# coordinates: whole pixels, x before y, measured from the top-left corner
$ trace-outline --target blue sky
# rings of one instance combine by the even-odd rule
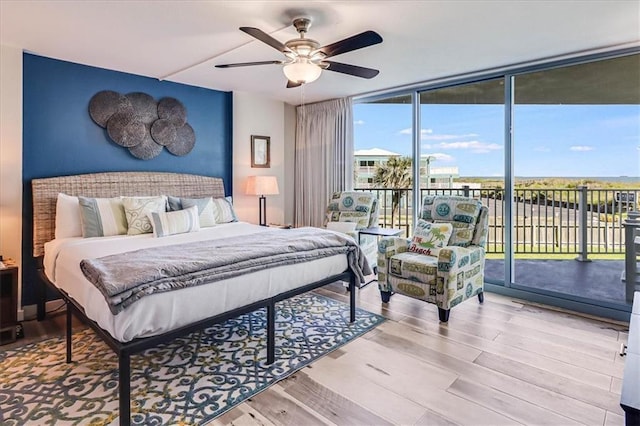
[[[640,105],[517,105],[514,112],[515,146],[515,176],[595,177],[640,176]],[[421,153],[437,157],[431,167],[458,166],[460,176],[502,176],[504,168],[504,108],[500,105],[421,105]],[[411,105],[395,104],[354,104],[355,149],[380,148],[406,155],[411,155]]]

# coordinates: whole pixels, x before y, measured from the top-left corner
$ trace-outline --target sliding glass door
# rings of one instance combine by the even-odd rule
[[[504,102],[504,78],[493,79],[420,92],[420,152],[421,174],[420,190],[423,196],[427,194],[450,194],[468,195],[482,200],[490,210],[485,279],[498,283],[504,283],[504,132],[505,107]]]
[[[622,224],[629,211],[636,210],[640,186],[639,172],[640,112],[640,56],[633,55],[515,75],[514,82],[515,103],[513,107],[515,192],[512,230],[515,256],[515,285],[539,291],[553,292],[594,301],[625,302],[624,285],[620,278],[624,265],[624,233]]]
[[[383,205],[381,226],[401,228],[405,236],[411,236],[417,200],[429,193],[449,193],[468,194],[482,200],[491,209],[485,275],[486,283],[501,285],[495,291],[526,291],[533,299],[576,308],[578,302],[589,313],[626,309],[622,276],[625,256],[624,223],[630,212],[640,210],[640,54],[638,48],[625,51],[510,69],[504,72],[492,72],[483,78],[452,79],[399,93],[359,101],[354,105],[356,165],[355,188],[377,191]]]

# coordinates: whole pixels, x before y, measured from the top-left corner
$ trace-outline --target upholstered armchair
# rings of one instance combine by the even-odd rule
[[[372,235],[359,235],[358,230],[378,226],[378,201],[375,195],[369,192],[344,191],[340,192],[335,192],[329,202],[326,212],[326,221],[325,225],[327,229],[342,232],[348,234],[358,242],[368,261],[371,268],[375,271],[377,256],[377,237]]]
[[[481,304],[484,300],[483,293],[486,237],[488,229],[488,209],[479,201],[469,197],[438,195],[429,195],[424,198],[418,222],[412,239],[389,237],[381,239],[378,246],[378,283],[383,303],[389,302],[392,294],[397,293],[438,305],[440,322],[448,322],[450,309],[467,299],[477,295]]]

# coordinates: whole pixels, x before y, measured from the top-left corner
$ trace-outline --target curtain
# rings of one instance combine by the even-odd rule
[[[353,189],[353,115],[351,98],[345,98],[296,107],[297,121],[295,147],[295,205],[294,220],[296,226],[308,226],[323,227],[326,207],[333,192]]]

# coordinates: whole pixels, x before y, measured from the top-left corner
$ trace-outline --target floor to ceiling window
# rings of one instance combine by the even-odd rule
[[[623,267],[622,258],[625,250],[622,224],[629,210],[635,210],[640,189],[639,139],[640,127],[640,59],[638,55],[627,56],[521,74],[514,77],[513,136],[514,157],[515,195],[513,231],[515,255],[514,284],[527,288],[565,294],[585,299],[623,303],[625,299],[624,285],[620,278]]]
[[[402,229],[404,235],[409,237],[413,218],[412,207],[412,99],[411,94],[366,102],[356,103],[354,109],[354,184],[354,189],[373,191],[380,201],[380,223],[386,226]]]
[[[361,189],[376,190],[385,203],[380,225],[401,228],[410,237],[415,212],[412,204],[413,192],[426,193],[466,193],[481,199],[491,209],[490,230],[487,248],[486,282],[532,295],[532,300],[558,301],[557,305],[593,312],[592,307],[621,311],[628,310],[620,277],[624,266],[624,230],[622,224],[630,210],[640,210],[640,53],[636,49],[510,69],[504,72],[448,80],[389,95],[359,100],[354,104],[356,168],[354,187]]]
[[[490,209],[489,228],[487,251],[489,259],[504,260],[504,208],[503,204],[504,176],[504,78],[483,81],[424,91],[420,93],[420,128],[421,195],[440,193],[467,194],[481,199]],[[485,279],[501,283],[504,279],[504,266],[486,269]]]

